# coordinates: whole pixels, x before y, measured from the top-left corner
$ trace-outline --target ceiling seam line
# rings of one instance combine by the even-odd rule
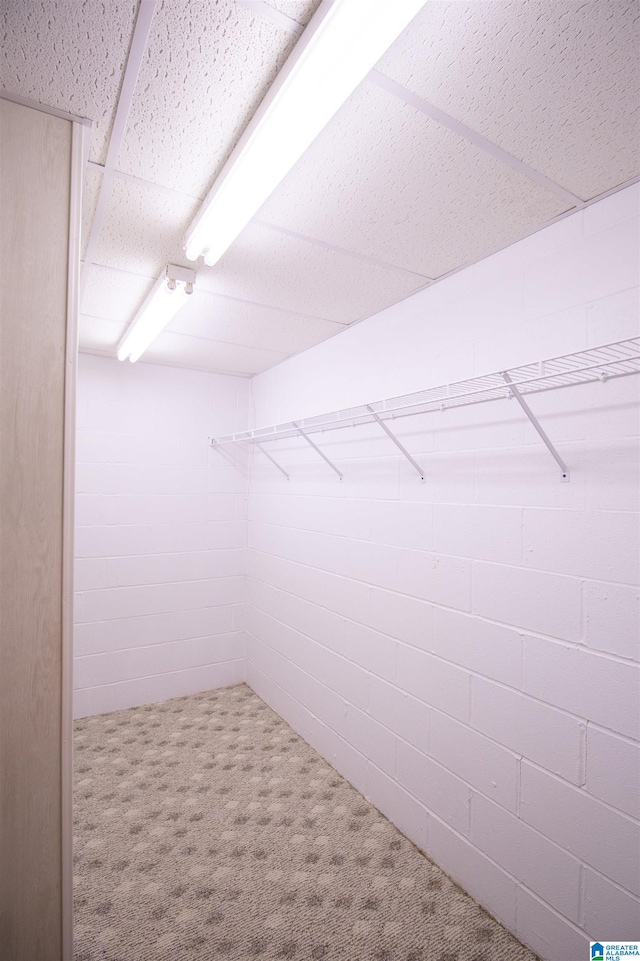
[[[135,363],[147,363],[156,366],[168,367],[179,370],[190,370],[227,377],[231,376],[249,379],[257,375],[255,373],[249,373],[238,371],[221,370],[175,363],[170,360],[157,360],[148,358],[142,359],[142,358]],[[81,353],[91,356],[103,357],[109,359],[113,359],[113,353],[109,351],[97,348],[83,347],[82,346],[77,349]]]
[[[235,341],[223,340],[219,338],[210,338],[173,329],[169,326],[166,326],[159,336],[165,333],[169,333],[179,337],[183,337],[192,340],[198,340],[210,345],[220,345],[236,347],[242,350],[247,350],[254,351],[266,354],[275,354],[279,356],[281,360],[294,355],[291,351],[279,350],[247,344],[239,343]],[[103,320],[107,318],[94,318],[98,320]],[[121,323],[118,321],[113,321],[113,323]],[[309,348],[303,348],[304,351]]]
[[[266,309],[288,314],[306,320],[314,320],[327,323],[333,323],[342,326],[350,326],[340,321],[336,321],[329,318],[307,314],[285,308],[273,306],[260,302],[252,301],[242,298],[238,298],[213,291],[205,287],[200,286],[199,291],[210,296],[242,303],[253,306],[262,307]]]
[[[340,327],[349,327],[353,322],[344,322],[321,316],[304,313],[286,308],[233,296],[208,289],[199,284],[198,291],[209,296],[257,307],[289,315],[302,319],[334,324]],[[149,281],[154,280],[154,276],[102,264],[94,264],[101,269],[119,273],[135,278],[143,277]],[[80,310],[82,316],[111,321],[115,323],[124,323],[111,318],[93,314]]]
[[[197,340],[202,341],[208,344],[219,344],[229,346],[237,347],[242,350],[256,351],[267,354],[276,354],[280,356],[281,360],[287,357],[292,356],[291,351],[279,350],[247,344],[238,343],[234,341],[222,340],[218,338],[211,338],[172,329],[171,326],[166,326],[159,336],[165,333],[169,333],[180,337],[184,337],[190,340]]]
[[[331,243],[270,222],[254,216],[252,222],[281,233],[351,257],[359,259],[374,265],[411,274],[427,282],[433,282],[432,277],[392,263],[352,250]],[[100,170],[114,178],[122,179],[150,189],[188,200],[196,201],[202,203],[203,199],[135,176],[119,170],[108,171],[106,167],[91,161],[90,165]]]
[[[304,26],[280,11],[272,7],[263,0],[237,0],[238,5],[245,7],[255,15],[264,19],[275,23],[291,33],[299,37],[304,31]]]
[[[202,203],[205,198],[193,195],[153,182],[118,169],[108,171],[112,177],[134,183],[146,188],[151,189],[177,197]],[[106,166],[93,161],[88,161],[88,165],[105,173],[107,172]]]
[[[432,282],[433,278],[427,275],[383,261],[355,251],[332,244],[319,238],[315,238],[264,220],[254,217],[252,222],[288,236],[308,242],[332,251],[362,260],[376,266],[411,274],[428,283]]]
[[[357,321],[346,322],[347,323],[311,315],[297,314],[295,312],[265,304],[249,301],[244,301],[216,294],[210,291],[200,288],[199,293],[223,299],[226,299],[256,307],[265,309],[284,314],[288,314],[303,321],[308,321],[331,324],[340,329],[345,329]],[[105,316],[85,311],[81,311],[80,314],[84,318],[122,325],[128,323],[113,317]],[[341,332],[339,330],[334,330],[328,336]]]
[[[83,300],[95,254],[107,204],[112,192],[115,164],[126,130],[126,125],[154,14],[157,0],[141,0],[128,55],[108,147],[102,182],[83,263],[80,287],[80,305]]]
[[[203,288],[199,288],[199,293],[205,295],[227,300],[273,311],[282,314],[288,314],[295,318],[299,318],[304,321],[314,321],[331,324],[343,329],[349,327],[354,321],[344,322],[322,317],[299,313],[267,304],[251,301],[244,300],[212,292]],[[112,317],[103,316],[85,311],[80,311],[82,317],[113,323],[124,324],[127,322]],[[340,331],[335,331],[331,333],[337,333]],[[141,276],[132,274],[131,276]]]
[[[528,165],[480,134],[384,74],[375,68],[364,78],[403,101],[461,137],[554,194],[577,209],[581,209],[586,204],[584,200]]]

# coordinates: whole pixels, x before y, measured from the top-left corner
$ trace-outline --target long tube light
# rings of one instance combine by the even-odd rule
[[[184,305],[192,292],[195,281],[195,271],[174,265],[168,265],[156,282],[130,324],[117,348],[117,358],[122,361],[128,359],[131,363],[135,362],[170,321]]]
[[[203,254],[207,265],[216,263],[312,142],[425,3],[426,0],[323,0],[223,168],[186,235],[185,248],[187,258],[193,261]]]

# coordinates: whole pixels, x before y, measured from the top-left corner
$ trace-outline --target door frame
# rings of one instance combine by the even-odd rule
[[[62,850],[62,961],[70,961],[73,957],[73,639],[74,617],[74,540],[76,393],[78,343],[82,204],[82,189],[88,149],[90,127],[73,117],[72,122],[69,227],[66,346],[65,361],[63,493],[62,604],[62,664],[61,761]]]

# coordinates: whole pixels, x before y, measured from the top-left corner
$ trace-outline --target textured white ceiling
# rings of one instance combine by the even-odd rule
[[[640,4],[635,0],[430,0],[214,268],[199,266],[195,296],[145,355],[148,361],[251,375],[406,297],[424,285],[546,224],[567,210],[638,177],[639,106],[638,49]],[[81,348],[113,355],[124,330],[167,262],[188,265],[182,246],[184,233],[211,185],[320,0],[143,0],[10,0],[0,2],[3,43],[0,55],[0,82],[7,91],[93,120],[83,206]]]
[[[170,363],[174,365],[206,370],[216,370],[245,376],[268,369],[285,358],[287,353],[251,346],[242,346],[178,334],[165,329],[145,354],[146,359],[158,363]]]
[[[185,263],[181,240],[188,225],[198,209],[198,201],[188,196],[156,191],[153,187],[114,178],[97,247],[97,262],[117,269],[138,272],[147,276],[158,276],[167,263]]]
[[[321,319],[309,317],[242,301],[219,296],[204,289],[201,281],[197,286],[197,296],[193,296],[169,325],[169,330],[189,335],[241,345],[273,350],[287,355],[300,352],[341,330],[343,325]]]
[[[81,319],[81,335],[82,349],[86,351],[104,353],[114,355],[118,344],[122,337],[128,325],[126,321],[119,323],[110,319],[85,313]]]
[[[0,56],[2,87],[10,92],[93,121],[90,151],[90,159],[104,164],[138,4],[137,0],[107,0],[103,3],[68,0],[4,0],[1,7],[3,40]]]
[[[536,228],[567,209],[567,203],[379,87],[366,82],[361,85],[258,213],[259,218],[432,278],[470,262]]]
[[[147,49],[138,79],[123,143],[118,156],[118,169],[197,197],[204,197],[225,160],[295,44],[295,37],[263,18],[255,16],[248,7],[231,0],[191,0],[187,3],[165,3],[158,8],[153,19]]]
[[[88,163],[85,173],[83,187],[82,219],[81,228],[81,259],[85,259],[91,230],[95,215],[104,175],[102,167]]]
[[[384,73],[586,200],[638,175],[638,146],[640,139],[640,4],[635,0],[504,0],[489,2],[428,2],[377,66]]]
[[[308,23],[311,17],[319,5],[320,0],[265,0],[269,5],[304,26]]]
[[[214,268],[202,268],[201,273],[207,277],[207,286],[220,293],[341,323],[349,323],[368,316],[404,298],[425,285],[425,279],[389,266],[375,265],[309,241],[289,236],[256,223],[250,223]]]
[[[91,280],[83,300],[83,313],[95,317],[99,317],[124,323],[135,313],[155,282],[155,277],[140,274],[124,272],[116,269],[95,265],[91,268]]]

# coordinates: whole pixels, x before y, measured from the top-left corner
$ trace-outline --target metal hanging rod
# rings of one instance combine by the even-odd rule
[[[423,471],[383,422],[397,418],[513,397],[517,400],[561,468],[564,480],[568,480],[568,470],[523,398],[527,395],[640,373],[640,338],[631,338],[505,370],[317,416],[277,425],[211,438],[212,447],[240,442],[255,444],[302,436],[341,478],[340,471],[309,438],[309,434],[375,422],[381,426],[423,478]]]

